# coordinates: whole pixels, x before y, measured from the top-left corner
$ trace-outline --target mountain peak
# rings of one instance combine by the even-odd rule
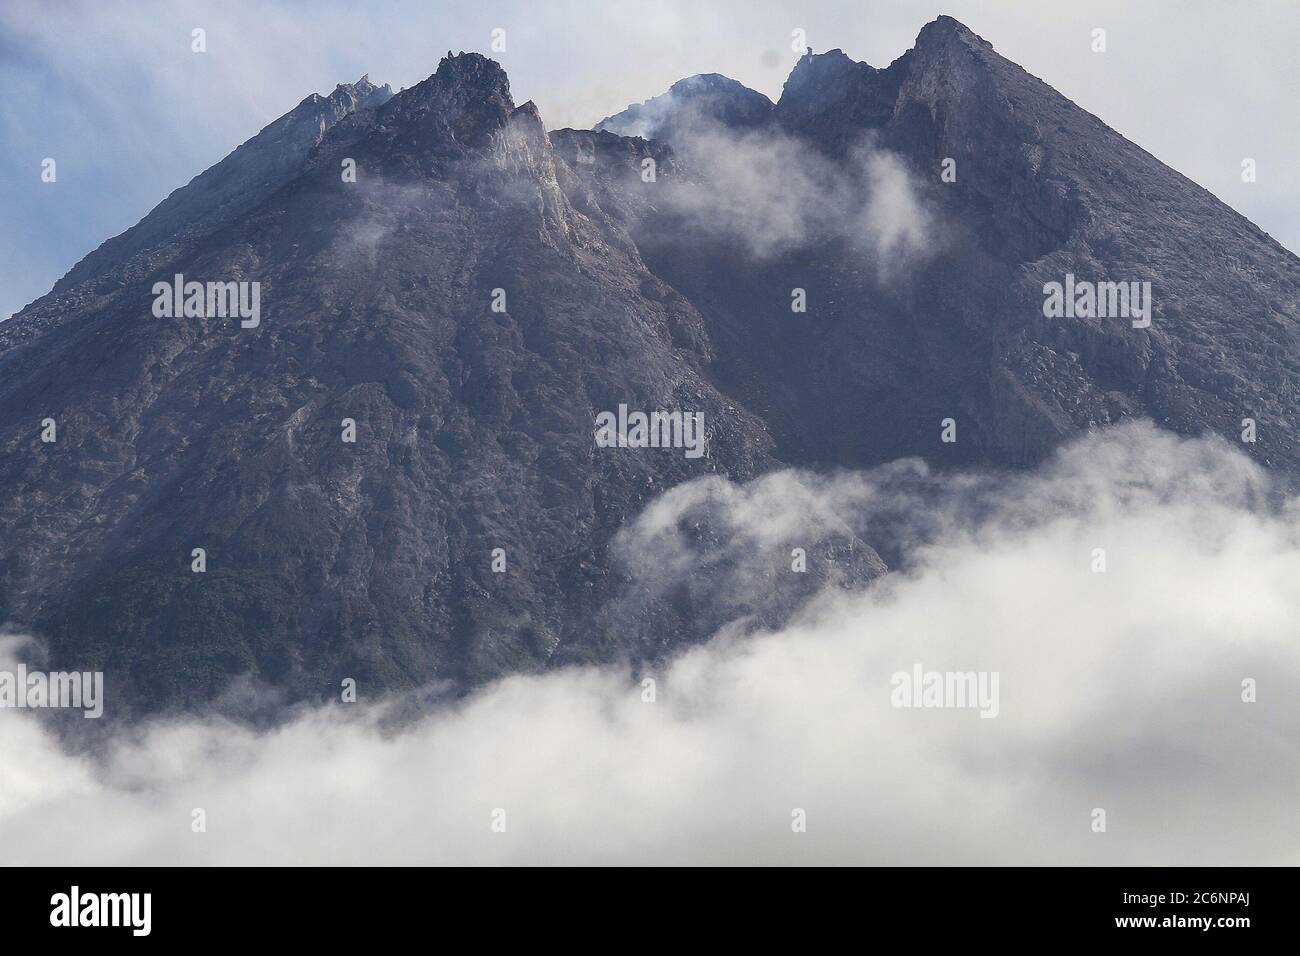
[[[928,61],[959,54],[969,58],[972,53],[979,59],[986,59],[991,55],[996,55],[993,45],[952,17],[942,16],[922,27],[918,34],[913,48],[900,59],[907,59],[919,54]]]
[[[629,107],[620,113],[605,118],[595,125],[595,131],[608,131],[621,135],[670,140],[700,123],[719,123],[726,127],[743,129],[757,126],[767,119],[774,107],[767,97],[722,74],[710,73],[690,76],[676,82],[665,93]]]
[[[864,62],[855,61],[838,48],[819,54],[808,51],[797,62],[786,82],[781,101],[782,109],[799,109],[801,105],[818,111],[829,98],[838,98],[851,90],[855,91],[865,84],[869,86],[882,85],[894,91],[918,55],[928,64],[964,49],[983,55],[994,52],[992,45],[953,17],[943,15],[928,23],[919,31],[914,47],[884,70],[877,69]]]
[[[456,113],[468,110],[476,111],[490,109],[505,116],[515,109],[506,72],[496,61],[477,53],[452,54],[449,50],[447,56],[440,61],[435,73],[397,98],[405,103]]]
[[[957,19],[947,15],[941,15],[924,25],[919,32],[917,39],[918,44],[938,38],[958,38],[964,42],[980,44],[991,49],[991,44],[976,34]]]
[[[415,138],[399,135],[395,144],[408,155],[427,154],[435,140],[446,143],[457,142],[463,145],[484,145],[494,133],[504,127],[515,109],[506,72],[496,61],[476,53],[453,54],[449,51],[431,76],[393,97],[381,114],[393,129],[403,128]]]
[[[478,53],[465,53],[453,54],[449,50],[447,56],[441,60],[432,78],[444,86],[466,87],[488,95],[499,94],[510,97],[508,76],[499,63]]]
[[[879,71],[865,63],[854,61],[839,48],[815,55],[810,50],[801,57],[787,79],[783,89],[782,102],[788,105],[787,96],[797,98],[806,92],[813,92],[839,85],[856,77],[867,77]]]
[[[329,99],[343,102],[348,111],[372,108],[381,105],[393,96],[393,91],[388,84],[378,86],[371,82],[367,72],[353,84],[339,83]]]

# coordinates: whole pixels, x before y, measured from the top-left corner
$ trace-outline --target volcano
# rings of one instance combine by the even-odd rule
[[[881,70],[834,51],[800,58],[776,103],[720,75],[693,77],[589,130],[548,130],[533,103],[515,104],[501,66],[477,53],[448,54],[430,78],[396,94],[365,79],[306,100],[79,263],[49,292],[0,328],[0,620],[42,638],[54,666],[110,673],[113,693],[146,711],[210,699],[245,674],[305,698],[335,695],[345,677],[370,691],[441,682],[464,689],[506,674],[590,661],[654,662],[736,620],[774,627],[819,588],[870,586],[894,545],[848,526],[773,549],[760,595],[728,596],[736,559],[725,524],[704,504],[678,530],[689,543],[690,586],[657,587],[630,571],[623,528],[664,492],[691,480],[748,481],[779,468],[861,469],[912,456],[937,467],[1030,468],[1078,433],[1139,417],[1180,434],[1221,434],[1293,485],[1300,474],[1300,261],[1250,222],[944,17],[925,26],[912,49]],[[1150,291],[1145,315],[1096,308],[1098,298],[1135,286]],[[1094,294],[1053,313],[1047,289],[1066,283]],[[257,322],[225,306],[257,301]],[[641,434],[598,435],[601,420]],[[154,311],[160,285],[176,308]]]

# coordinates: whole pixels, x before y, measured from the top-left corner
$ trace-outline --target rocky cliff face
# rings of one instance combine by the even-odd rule
[[[617,530],[663,490],[707,474],[743,481],[780,466],[861,467],[913,454],[939,464],[1029,465],[1080,430],[1143,414],[1176,431],[1238,435],[1243,417],[1257,420],[1259,441],[1246,449],[1283,473],[1300,474],[1295,407],[1300,262],[1244,219],[944,18],[924,28],[914,49],[881,71],[834,52],[801,59],[776,105],[721,77],[694,78],[655,109],[652,139],[620,135],[650,104],[587,131],[547,131],[532,103],[516,107],[501,67],[475,53],[446,57],[431,78],[396,95],[364,81],[306,101],[78,265],[51,293],[0,328],[0,616],[47,638],[57,664],[111,671],[122,694],[148,708],[203,699],[246,672],[309,696],[333,693],[346,675],[376,688],[445,679],[457,686],[574,660],[653,659],[739,616],[773,624],[828,580],[856,586],[885,571],[877,553],[850,530],[809,543],[809,575],[783,575],[790,548],[772,557],[772,587],[727,601],[726,531],[702,503],[682,530],[700,556],[689,586],[655,592],[614,544]],[[1043,285],[1069,273],[1085,281],[1150,282],[1155,310],[1148,328],[1123,318],[1045,317]],[[261,315],[251,328],[229,316],[156,317],[154,284],[185,281],[258,283]],[[621,410],[701,415],[708,449],[601,447],[598,421]],[[952,418],[959,441],[941,442],[941,420]]]

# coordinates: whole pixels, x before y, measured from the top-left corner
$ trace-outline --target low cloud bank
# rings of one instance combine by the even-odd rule
[[[1015,476],[933,475],[916,464],[896,464],[861,476],[784,473],[738,488],[712,478],[670,491],[625,531],[657,543],[644,565],[663,571],[677,515],[702,496],[723,501],[739,541],[752,548],[841,520],[870,539],[887,529],[903,543],[905,565],[860,594],[826,590],[781,632],[716,640],[687,652],[657,674],[653,704],[627,673],[602,668],[510,678],[397,729],[383,719],[393,704],[333,705],[305,711],[273,731],[256,731],[214,718],[159,722],[120,737],[97,759],[69,754],[29,712],[0,710],[0,863],[590,863],[1203,864],[1300,862],[1300,749],[1300,506],[1275,492],[1266,475],[1221,441],[1183,441],[1140,424],[1084,437],[1035,473]],[[890,706],[891,676],[920,662],[927,670],[998,671],[1001,703],[995,720],[968,709],[906,709]],[[1258,701],[1243,703],[1242,681],[1256,681]],[[1092,832],[1094,808],[1106,810],[1106,832]],[[193,809],[206,812],[206,833],[192,832]],[[792,832],[794,810],[806,813],[807,832]]]

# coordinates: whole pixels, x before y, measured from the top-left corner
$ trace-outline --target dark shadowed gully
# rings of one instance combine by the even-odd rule
[[[850,587],[884,573],[889,541],[863,541],[852,531],[774,551],[771,589],[739,607],[713,593],[730,579],[727,567],[704,566],[687,591],[649,594],[611,546],[617,529],[664,489],[702,475],[748,480],[778,467],[858,468],[912,455],[945,465],[1030,466],[1078,432],[1140,416],[1179,433],[1237,436],[1247,418],[1258,424],[1250,455],[1289,478],[1300,474],[1300,262],[1244,218],[1007,60],[955,21],[941,17],[886,70],[855,62],[838,50],[801,59],[776,103],[719,75],[692,78],[589,131],[547,131],[533,103],[515,106],[502,68],[478,54],[448,55],[429,79],[397,94],[363,80],[308,99],[79,263],[53,290],[0,328],[0,619],[45,639],[54,667],[114,673],[116,698],[152,708],[203,701],[246,673],[306,697],[335,694],[343,676],[390,688],[443,680],[463,689],[504,673],[580,661],[653,660],[739,616],[773,626],[835,573]],[[1150,283],[1148,317],[1084,308],[1046,315],[1044,286],[1073,283]],[[186,282],[258,285],[257,322],[183,306]],[[597,433],[600,416],[627,432],[658,411],[703,430],[703,442],[684,449],[664,416],[662,435]],[[701,544],[723,532],[706,506],[682,530]],[[808,560],[808,575],[780,575],[794,546],[838,561]],[[179,309],[153,313],[157,282]]]

